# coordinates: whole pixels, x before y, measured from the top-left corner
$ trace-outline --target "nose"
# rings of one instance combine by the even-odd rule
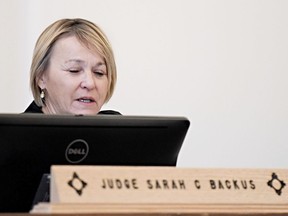
[[[94,75],[93,77],[93,72],[88,70],[84,72],[82,77],[81,84],[80,83],[81,88],[85,88],[89,90],[93,89],[93,87],[94,89],[96,85],[95,84]]]

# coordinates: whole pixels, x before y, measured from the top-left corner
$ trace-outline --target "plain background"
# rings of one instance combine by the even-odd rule
[[[0,93],[1,99],[0,113],[22,113],[33,99],[29,86],[29,71],[34,45],[41,32],[50,24],[58,19],[80,17],[93,21],[101,27],[109,38],[115,53],[118,70],[118,81],[116,91],[110,102],[103,108],[117,110],[126,115],[143,115],[186,116],[192,122],[179,157],[178,166],[193,167],[287,168],[288,162],[288,84],[288,1],[269,0],[124,0],[0,0],[0,22],[1,26],[0,43]]]

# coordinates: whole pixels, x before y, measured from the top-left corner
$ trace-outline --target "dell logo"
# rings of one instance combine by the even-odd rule
[[[65,156],[67,161],[74,164],[77,163],[79,163],[84,160],[87,156],[89,151],[89,147],[87,142],[85,140],[81,139],[78,139],[71,142],[66,149]]]
[[[76,148],[74,149],[70,148],[68,152],[68,155],[85,155],[86,153],[86,149]]]

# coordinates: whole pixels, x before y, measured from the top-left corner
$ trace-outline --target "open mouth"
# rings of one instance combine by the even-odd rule
[[[86,98],[80,98],[76,100],[83,103],[93,103],[96,101],[94,99]]]

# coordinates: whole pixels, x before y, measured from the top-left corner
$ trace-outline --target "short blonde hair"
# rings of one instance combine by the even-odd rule
[[[107,38],[103,32],[98,26],[91,22],[84,19],[78,18],[76,19],[62,19],[57,21],[53,23],[45,29],[39,37],[36,43],[34,50],[30,72],[30,85],[33,95],[35,101],[38,106],[44,106],[43,102],[40,96],[41,92],[38,82],[40,78],[48,67],[52,49],[56,41],[64,37],[72,36],[76,36],[78,40],[88,47],[96,50],[101,56],[104,60],[106,65],[109,85],[107,95],[104,102],[108,102],[112,95],[115,87],[117,76],[116,66],[113,52],[110,44]]]

